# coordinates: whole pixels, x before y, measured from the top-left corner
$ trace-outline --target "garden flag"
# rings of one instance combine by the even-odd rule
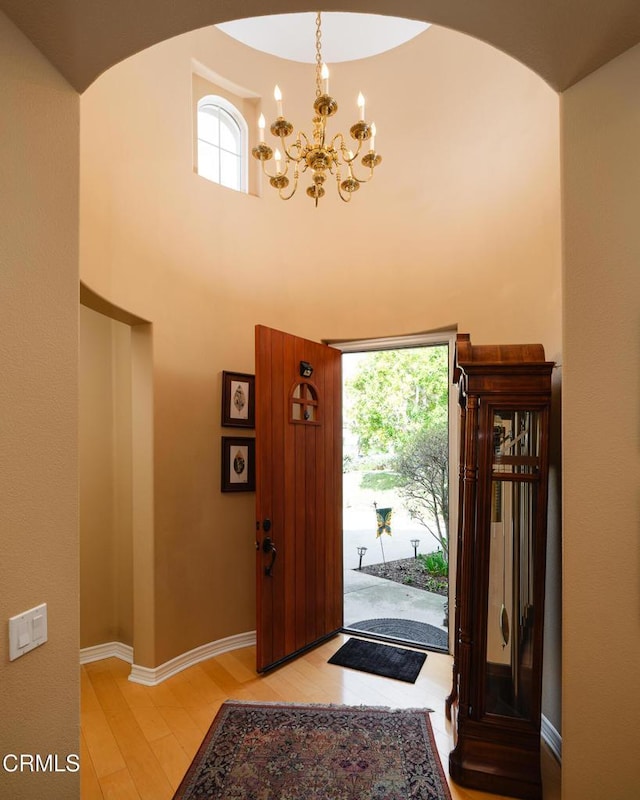
[[[391,524],[392,508],[384,508],[378,509],[376,506],[377,532],[377,539],[384,533],[391,535]]]

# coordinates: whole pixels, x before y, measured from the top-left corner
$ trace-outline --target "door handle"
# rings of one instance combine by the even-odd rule
[[[262,546],[263,553],[267,554],[271,553],[271,561],[269,565],[265,567],[265,576],[270,577],[272,576],[272,572],[275,562],[277,555],[277,551],[272,540],[268,537],[265,537],[263,541]]]

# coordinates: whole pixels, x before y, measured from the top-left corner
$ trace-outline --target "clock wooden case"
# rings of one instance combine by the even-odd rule
[[[473,346],[467,333],[457,336],[454,379],[459,388],[461,430],[455,621],[456,628],[452,690],[446,702],[447,716],[455,718],[455,746],[449,757],[450,777],[463,786],[524,798],[541,798],[540,749],[542,663],[551,379],[553,362],[546,361],[542,345]]]

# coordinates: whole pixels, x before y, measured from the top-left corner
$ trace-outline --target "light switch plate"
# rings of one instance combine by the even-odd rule
[[[9,657],[11,661],[16,659],[47,641],[47,607],[46,603],[28,610],[9,619]]]

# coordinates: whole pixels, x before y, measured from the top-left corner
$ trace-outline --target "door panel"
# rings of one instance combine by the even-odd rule
[[[263,326],[256,326],[256,481],[257,557],[256,580],[257,602],[257,669],[263,672],[333,634],[342,627],[343,572],[342,559],[342,438],[341,415],[341,354],[338,350]],[[267,576],[265,569],[272,562],[273,554],[264,552],[263,541],[268,535],[277,551],[272,574]],[[300,376],[300,364],[304,361],[314,366],[311,377]],[[264,531],[264,519],[271,521],[270,531]]]

